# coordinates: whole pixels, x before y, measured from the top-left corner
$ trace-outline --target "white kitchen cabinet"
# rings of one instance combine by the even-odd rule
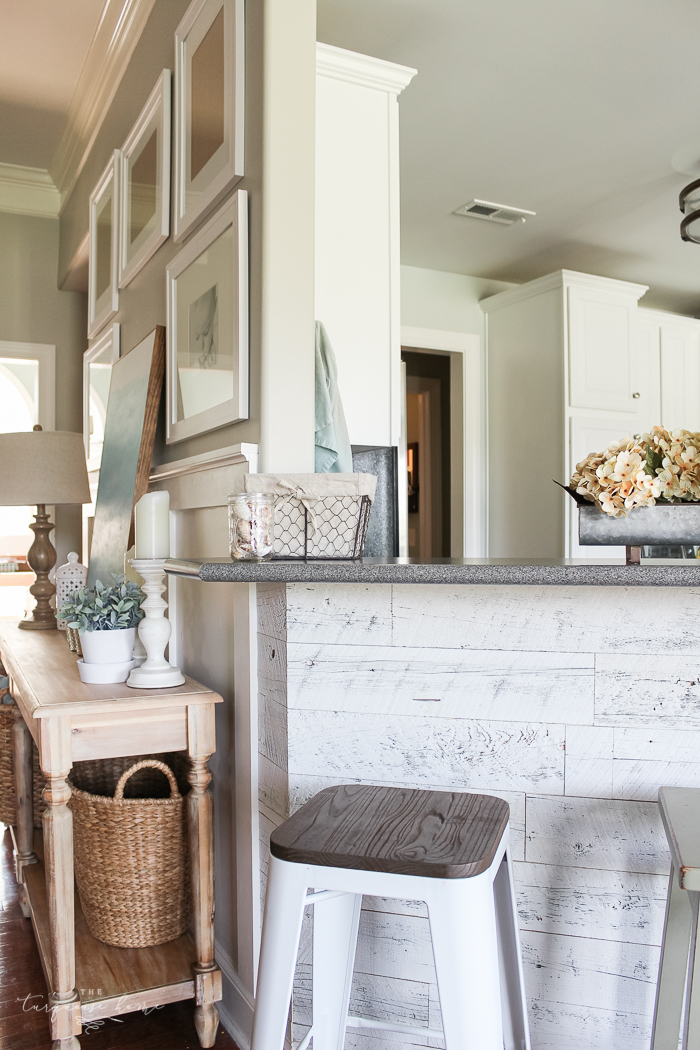
[[[660,311],[639,309],[638,327],[641,350],[648,348],[652,371],[656,368],[656,400],[654,416],[643,428],[659,423],[668,429],[682,428],[695,431],[700,430],[700,321]]]
[[[572,475],[577,465],[592,451],[602,451],[610,444],[632,434],[629,414],[616,416],[596,417],[575,415],[570,418],[570,452],[568,476]],[[569,557],[599,560],[603,558],[625,558],[625,546],[604,548],[578,545],[578,516],[572,501],[569,517]]]
[[[571,271],[559,271],[484,300],[481,305],[486,317],[488,390],[488,554],[493,557],[550,558],[580,555],[575,536],[575,503],[552,482],[566,483],[576,462],[600,445],[638,431],[640,420],[651,415],[650,358],[637,337],[638,301],[647,287]],[[615,548],[598,549],[596,558],[619,556]]]

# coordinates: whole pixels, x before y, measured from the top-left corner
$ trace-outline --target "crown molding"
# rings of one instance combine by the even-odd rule
[[[561,270],[481,300],[479,305],[483,312],[488,314],[519,301],[557,289],[563,290],[573,285],[599,291],[627,295],[639,300],[649,287],[612,278],[607,278],[575,271]]]
[[[317,42],[316,47],[316,70],[319,75],[399,95],[418,72],[415,69],[329,45]]]
[[[60,195],[49,173],[44,169],[0,163],[0,211],[33,216],[55,218],[59,215]]]
[[[70,194],[80,174],[156,0],[105,0],[103,11],[78,80],[69,109],[66,128],[50,164],[49,171],[60,193],[62,205]]]

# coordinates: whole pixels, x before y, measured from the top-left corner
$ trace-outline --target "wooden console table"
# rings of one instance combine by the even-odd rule
[[[221,998],[221,973],[214,959],[213,899],[213,824],[208,759],[215,749],[214,705],[223,698],[188,677],[184,685],[163,691],[132,689],[125,685],[85,685],[80,681],[75,654],[71,653],[62,631],[26,632],[6,623],[0,625],[0,652],[16,705],[14,737],[18,811],[15,857],[21,907],[33,923],[49,992],[49,1014],[53,1050],[78,1050],[82,1023],[190,998],[195,998],[195,1024],[202,1047],[214,1046],[219,1018],[216,1004]],[[74,887],[72,814],[67,805],[71,793],[66,781],[74,761],[173,751],[186,750],[191,760],[188,818],[193,896],[193,931],[170,943],[151,948],[125,949],[105,945],[89,934]],[[34,842],[32,792],[32,737],[38,746],[41,767],[47,782],[44,792],[43,841]]]

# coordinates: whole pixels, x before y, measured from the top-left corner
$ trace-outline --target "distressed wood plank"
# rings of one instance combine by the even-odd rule
[[[631,873],[540,864],[515,863],[514,873],[521,929],[545,933],[653,945],[661,945],[668,879],[665,875]]]
[[[700,655],[700,634],[696,627],[700,605],[700,589],[663,587],[636,588],[612,587],[458,586],[394,585],[393,590],[393,644],[401,646],[426,646],[462,648],[605,653],[686,653]]]
[[[290,643],[301,642],[313,639],[320,643],[356,645],[375,644],[390,645],[392,632],[391,586],[374,584],[288,584],[287,589],[287,636]]]
[[[256,585],[257,605],[258,631],[262,634],[282,640],[286,640],[287,632],[287,603],[285,585],[277,583],[260,583]]]
[[[700,788],[700,763],[660,761],[615,760],[613,764],[613,785],[615,798],[656,802],[659,786],[675,787]]]
[[[700,729],[700,657],[672,654],[673,650],[669,647],[663,660],[657,655],[630,655],[626,653],[614,655],[596,655],[596,683],[595,722],[600,725],[657,727],[661,725],[695,727]],[[677,616],[670,625],[682,631],[681,619]]]
[[[523,721],[593,723],[594,708],[593,655],[585,654],[405,648],[371,645],[363,647],[306,643],[288,645],[288,705],[297,709],[371,712],[389,714],[483,719],[512,721],[514,713]]]
[[[648,1050],[651,1036],[651,1018],[624,1012],[617,1009],[609,1010],[601,1009],[595,1005],[579,1007],[543,1000],[532,1001],[529,1008],[531,1037],[533,1050]]]
[[[365,974],[356,969],[353,978],[349,1013],[394,1023],[428,1027],[429,1007],[429,985],[420,981]],[[312,1019],[312,966],[308,962],[297,966],[294,987],[294,1023],[310,1026]]]
[[[656,946],[574,937],[558,936],[526,931],[521,936],[526,986],[530,998],[572,1006],[587,1007],[595,1005],[599,1008],[650,1017],[653,1012],[660,949]]]
[[[541,791],[550,794],[563,793],[564,755],[564,727],[556,725],[546,726],[523,722],[476,722],[465,719],[449,719],[335,712],[289,710],[289,771],[294,774],[313,774],[343,779],[346,775],[369,782],[385,783],[399,781],[409,786],[422,787],[428,783],[459,789]]]
[[[613,729],[608,727],[578,726],[566,725],[565,778],[565,795],[613,798]]]
[[[526,806],[526,858],[528,862],[644,873],[667,874],[670,868],[670,857],[657,803],[614,800],[528,796]]]

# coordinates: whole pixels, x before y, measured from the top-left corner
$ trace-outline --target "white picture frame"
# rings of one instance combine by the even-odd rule
[[[106,415],[109,385],[109,377],[106,382],[95,383],[94,369],[104,367],[106,373],[111,371],[111,367],[120,355],[120,323],[114,322],[107,328],[102,333],[83,355],[83,433],[87,466],[89,473],[100,469],[102,445],[100,441],[98,452],[91,446],[92,426],[96,411],[102,421],[102,429]]]
[[[244,173],[244,0],[193,0],[175,32],[173,236],[179,243],[208,214]],[[193,162],[198,168],[192,177]]]
[[[171,70],[164,69],[121,150],[119,249],[119,268],[118,287],[123,290],[168,237],[170,232],[171,92]],[[134,189],[134,176],[149,177],[154,168],[154,182],[141,185],[140,201]],[[134,225],[138,231],[134,237]],[[139,163],[144,172],[139,172]]]
[[[116,313],[119,307],[118,268],[119,193],[120,152],[116,149],[89,198],[89,253],[88,276],[88,339],[94,338]]]
[[[167,316],[166,373],[166,443],[170,444],[249,418],[248,261],[248,192],[239,189],[226,205],[197,232],[166,268]],[[200,338],[203,331],[209,332],[209,344],[203,343]],[[217,402],[217,398],[230,389],[231,396]]]

